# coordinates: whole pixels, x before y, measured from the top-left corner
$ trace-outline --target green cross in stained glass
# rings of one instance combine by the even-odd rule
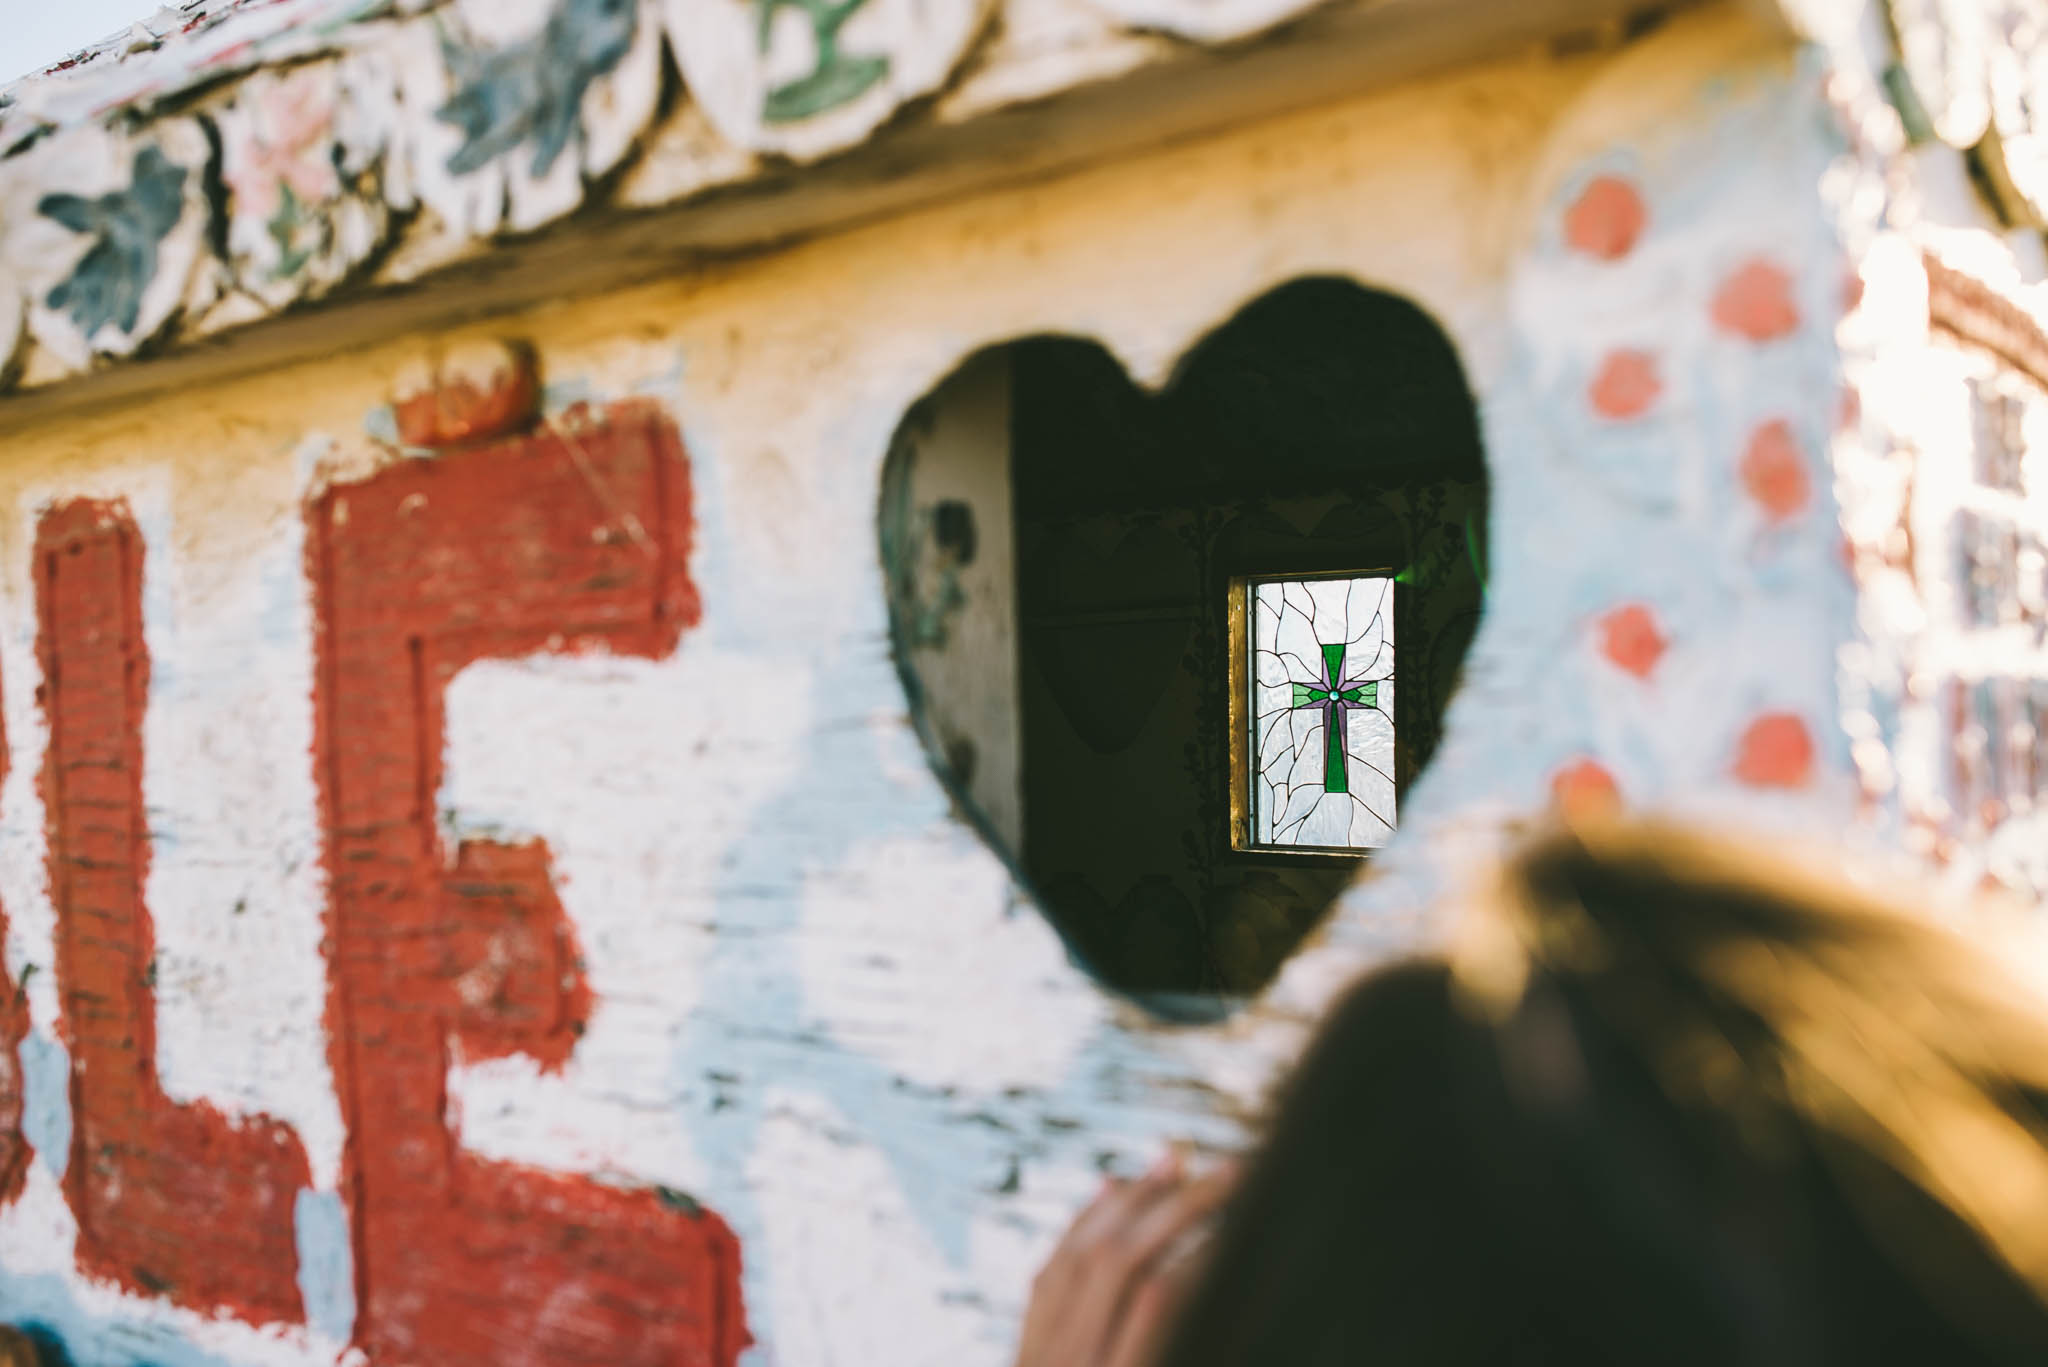
[[[1315,683],[1291,682],[1293,709],[1322,709],[1326,738],[1324,789],[1326,793],[1341,794],[1348,793],[1347,713],[1360,707],[1377,709],[1378,703],[1378,681],[1345,680],[1344,673],[1346,646],[1342,644],[1321,644],[1324,666],[1323,677]]]

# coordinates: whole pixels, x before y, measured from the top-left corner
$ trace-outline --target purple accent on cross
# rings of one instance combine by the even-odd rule
[[[1316,684],[1292,683],[1293,705],[1297,709],[1315,707],[1321,709],[1326,739],[1324,791],[1328,793],[1348,793],[1348,712],[1361,707],[1377,707],[1378,680],[1344,679],[1346,645],[1324,643],[1322,650],[1324,661],[1321,677]]]

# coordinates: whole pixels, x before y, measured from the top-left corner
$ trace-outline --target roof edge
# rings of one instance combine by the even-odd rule
[[[1053,171],[1106,151],[1344,93],[1578,27],[1621,26],[1641,0],[1087,0],[851,0],[851,17],[822,44],[809,0],[710,5],[691,0],[264,0],[235,7],[234,15],[330,16],[318,32],[291,25],[249,38],[227,23],[183,41],[208,59],[149,80],[148,92],[81,118],[55,117],[86,97],[71,87],[41,105],[21,94],[0,119],[0,146],[14,132],[16,152],[0,160],[0,390],[39,390],[348,296],[368,299],[499,256],[573,217],[705,205],[686,232],[669,234],[653,261],[757,248],[973,183]],[[180,55],[169,39],[146,58],[159,65]],[[24,119],[47,121],[23,138]]]

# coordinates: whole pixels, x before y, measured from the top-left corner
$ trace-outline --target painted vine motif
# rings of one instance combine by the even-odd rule
[[[79,102],[30,88],[6,113],[6,134],[64,146],[5,168],[38,179],[52,168],[133,159],[129,188],[99,196],[30,185],[37,214],[89,238],[79,259],[8,261],[27,289],[0,303],[0,391],[21,380],[15,343],[31,300],[65,316],[87,339],[44,356],[45,375],[76,373],[93,350],[123,353],[167,323],[177,332],[209,311],[224,287],[264,314],[338,287],[423,206],[467,237],[538,228],[584,202],[583,178],[562,179],[564,150],[593,178],[618,168],[663,107],[664,49],[718,133],[745,151],[810,158],[857,144],[905,100],[932,92],[970,45],[990,0],[915,0],[910,20],[845,45],[845,26],[885,8],[865,0],[549,0],[540,29],[499,45],[481,45],[435,5],[399,6],[388,0],[312,0],[310,14],[262,33],[258,6],[234,10],[247,36],[229,45],[205,22],[163,33],[145,61],[162,82],[142,82],[122,58],[105,65],[107,101],[74,127],[54,122]],[[191,147],[168,140],[167,119],[137,137],[136,130],[176,103]],[[473,181],[519,161],[503,194]],[[154,277],[173,266],[190,287],[184,298]],[[210,268],[185,271],[186,253],[211,258]],[[228,194],[193,195],[217,175]],[[754,174],[738,164],[713,181]],[[764,80],[770,40],[781,45]],[[156,150],[132,153],[131,136]]]
[[[260,92],[255,101],[256,116],[228,136],[228,153],[224,158],[224,177],[239,209],[258,220],[277,251],[277,260],[269,272],[271,279],[288,279],[299,274],[330,242],[331,224],[327,215],[318,211],[343,191],[330,141],[336,112],[333,87],[310,69]]]
[[[769,51],[774,18],[787,7],[801,11],[812,27],[815,49],[813,69],[804,76],[770,89],[764,100],[763,119],[770,124],[798,122],[854,100],[888,75],[890,63],[887,55],[848,55],[838,48],[839,31],[848,20],[866,4],[865,0],[759,0],[759,49],[764,55]]]
[[[38,212],[72,231],[95,239],[68,276],[52,288],[46,298],[49,308],[69,315],[88,339],[110,323],[125,333],[133,333],[140,320],[143,297],[157,271],[160,244],[183,216],[186,170],[172,163],[157,147],[146,146],[136,155],[128,189],[94,197],[59,192],[46,195],[38,202]]]
[[[457,77],[457,91],[436,113],[437,118],[460,129],[464,140],[447,161],[447,169],[458,175],[472,173],[530,140],[533,144],[532,174],[545,177],[577,131],[582,101],[591,85],[617,68],[632,48],[638,21],[638,0],[564,0],[534,37],[480,54],[450,44],[446,59]]]

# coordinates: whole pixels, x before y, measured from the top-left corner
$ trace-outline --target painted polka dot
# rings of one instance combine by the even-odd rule
[[[1756,429],[1740,464],[1740,477],[1747,492],[1773,522],[1786,522],[1805,510],[1811,498],[1811,483],[1806,461],[1788,422],[1776,419]]]
[[[1569,821],[1612,815],[1621,808],[1621,797],[1617,783],[1605,768],[1591,759],[1579,759],[1556,772],[1551,781],[1552,799],[1556,808]]]
[[[1608,354],[1590,388],[1589,399],[1596,412],[1609,419],[1624,420],[1637,417],[1648,411],[1661,395],[1662,383],[1655,357],[1647,352],[1631,349],[1622,349]]]
[[[1795,714],[1773,713],[1757,717],[1745,731],[1740,741],[1735,768],[1736,777],[1750,786],[1772,788],[1799,788],[1810,782],[1815,761],[1815,745],[1805,722]]]
[[[1605,614],[1599,621],[1602,654],[1614,665],[1638,678],[1648,679],[1668,646],[1650,609],[1641,604],[1626,604]]]
[[[1713,319],[1721,329],[1758,343],[1774,340],[1794,332],[1801,321],[1793,295],[1793,280],[1782,268],[1767,260],[1753,259],[1736,270],[1722,285],[1713,302]]]
[[[1567,211],[1564,220],[1565,239],[1572,248],[1603,261],[1613,261],[1625,256],[1637,242],[1646,222],[1646,211],[1640,195],[1630,183],[1617,177],[1605,175],[1592,179]]]

